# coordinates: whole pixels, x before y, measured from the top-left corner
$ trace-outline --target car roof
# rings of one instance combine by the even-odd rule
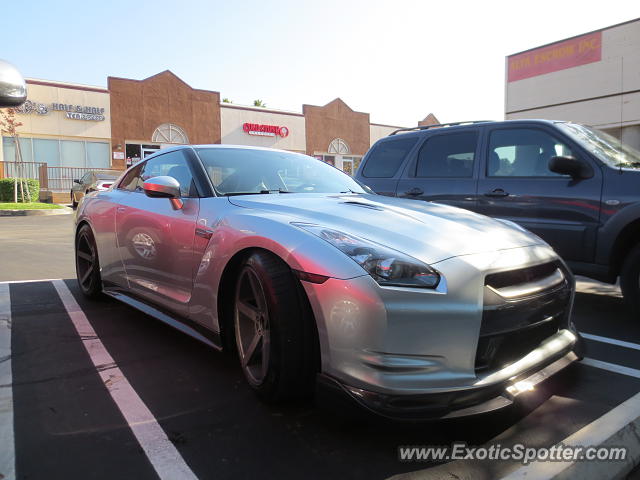
[[[455,122],[451,124],[442,124],[404,129],[400,129],[393,132],[386,137],[381,138],[377,141],[385,141],[394,138],[403,138],[411,136],[419,136],[428,135],[432,133],[439,133],[474,128],[481,126],[512,125],[525,124],[537,124],[552,125],[560,123],[567,123],[567,121],[561,120],[535,119],[510,119],[512,120],[494,121],[483,121],[461,122]]]

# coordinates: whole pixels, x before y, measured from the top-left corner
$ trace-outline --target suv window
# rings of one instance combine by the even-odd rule
[[[571,149],[564,143],[543,130],[535,129],[517,128],[519,129],[499,129],[491,132],[489,146],[489,153],[487,165],[487,176],[536,177],[553,177],[561,175],[549,170],[548,165],[550,159],[554,156],[572,156]]]
[[[364,177],[373,178],[390,178],[394,176],[402,163],[407,154],[416,143],[417,137],[414,136],[409,138],[400,138],[389,141],[389,140],[378,143],[369,155],[362,174]]]
[[[478,135],[476,131],[464,132],[433,136],[428,139],[420,150],[416,167],[416,177],[472,177]]]

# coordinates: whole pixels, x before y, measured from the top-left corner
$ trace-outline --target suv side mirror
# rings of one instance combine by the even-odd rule
[[[175,178],[168,176],[157,176],[149,179],[144,182],[143,187],[145,193],[148,197],[155,198],[169,198],[174,209],[182,209],[183,203],[181,199],[180,186],[179,182]]]
[[[73,183],[77,184],[81,184],[81,181],[78,179],[73,179]]]
[[[17,69],[6,61],[0,60],[0,107],[16,107],[24,103],[27,97],[27,92],[25,80]]]
[[[549,170],[553,172],[565,175],[569,175],[574,179],[585,179],[593,177],[593,172],[591,168],[587,163],[572,156],[554,156],[549,161]]]

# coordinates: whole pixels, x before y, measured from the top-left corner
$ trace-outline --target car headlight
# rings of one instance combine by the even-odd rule
[[[440,280],[440,274],[428,265],[414,258],[400,252],[373,242],[335,230],[312,224],[294,223],[292,224],[318,236],[340,250],[357,263],[382,286],[393,286],[427,288],[436,288]]]

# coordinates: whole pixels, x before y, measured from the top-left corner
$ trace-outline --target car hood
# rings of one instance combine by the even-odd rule
[[[311,223],[348,233],[398,250],[428,263],[433,263],[456,256],[529,246],[544,243],[540,238],[528,232],[494,219],[465,210],[436,203],[365,194],[267,194],[229,197],[229,201],[235,206],[269,211],[285,216],[285,221]]]

